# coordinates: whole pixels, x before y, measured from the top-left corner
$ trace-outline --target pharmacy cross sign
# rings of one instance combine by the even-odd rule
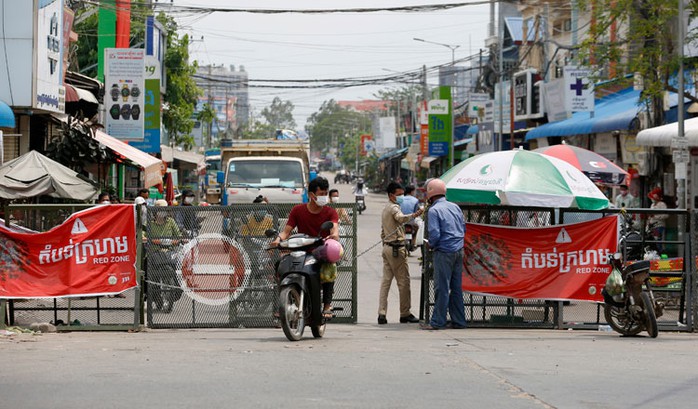
[[[586,87],[582,82],[581,78],[577,78],[574,84],[571,84],[570,87],[571,90],[575,91],[576,96],[580,96],[583,94],[583,90],[587,88]]]

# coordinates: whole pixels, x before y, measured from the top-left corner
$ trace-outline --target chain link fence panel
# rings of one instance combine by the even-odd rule
[[[154,328],[247,327],[273,327],[277,325],[278,293],[275,266],[280,257],[279,251],[266,249],[272,239],[265,236],[265,231],[271,229],[281,231],[294,204],[265,204],[261,203],[203,207],[199,206],[148,207],[144,229],[145,247],[145,270],[146,306],[148,326]],[[356,252],[356,219],[353,204],[332,204],[348,216],[340,226],[340,240],[345,250],[345,256],[339,264],[333,300],[336,316],[332,322],[345,323],[356,322],[356,262],[353,256]]]

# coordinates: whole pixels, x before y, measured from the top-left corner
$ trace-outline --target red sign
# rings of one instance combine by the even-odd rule
[[[603,301],[601,291],[610,272],[609,257],[617,250],[617,217],[611,216],[597,220],[573,224],[531,229],[473,224],[468,224],[465,239],[465,251],[463,281],[463,289],[470,292],[496,295],[514,298]]]
[[[46,232],[38,233],[19,232],[0,225],[0,298],[47,298],[71,296],[94,296],[116,294],[136,286],[136,246],[135,207],[131,205],[103,205],[75,213],[62,224]]]
[[[368,134],[362,134],[360,137],[360,141],[361,145],[360,150],[360,155],[362,156],[366,156],[367,154],[367,147],[366,149],[367,143],[365,142],[373,140],[372,139],[372,135]]]

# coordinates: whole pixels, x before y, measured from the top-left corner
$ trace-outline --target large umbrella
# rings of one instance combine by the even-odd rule
[[[573,166],[557,158],[523,150],[511,150],[480,154],[458,164],[441,176],[447,187],[447,200],[455,202],[512,205],[518,206],[576,208],[591,210],[600,210],[608,207],[608,200],[589,178]]]
[[[0,166],[0,197],[8,199],[14,199],[29,198],[44,195],[55,197],[79,200],[92,200],[97,196],[98,190],[94,185],[80,178],[76,172],[62,165],[35,151],[31,151]]]
[[[564,144],[542,147],[533,151],[555,157],[571,164],[578,169],[593,181],[602,183],[619,185],[623,183],[628,174],[627,172],[606,158],[592,151],[578,147]]]

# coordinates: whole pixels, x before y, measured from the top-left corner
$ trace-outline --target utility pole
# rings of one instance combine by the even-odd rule
[[[208,64],[208,106],[209,112],[216,112],[213,110],[213,106],[212,85],[212,77],[211,79],[212,71],[212,64]],[[207,134],[206,139],[204,142],[204,146],[205,150],[210,149],[212,137],[211,138],[212,130],[212,118],[208,121],[207,130]]]

